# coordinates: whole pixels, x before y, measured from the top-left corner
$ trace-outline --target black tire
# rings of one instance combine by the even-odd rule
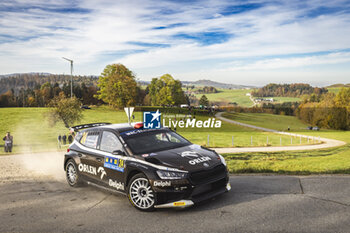
[[[130,181],[127,190],[127,195],[130,202],[132,206],[133,206],[137,209],[143,211],[153,211],[156,198],[156,195],[151,186],[149,181],[145,175],[141,173],[140,173],[133,176]]]
[[[77,166],[73,159],[69,159],[66,164],[65,168],[66,174],[66,179],[68,183],[71,187],[78,187],[82,185],[82,183],[79,172],[77,168]]]

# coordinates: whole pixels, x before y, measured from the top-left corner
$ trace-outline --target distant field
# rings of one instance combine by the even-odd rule
[[[44,116],[48,109],[46,108],[0,108],[0,136],[4,136],[8,130],[14,135],[14,153],[23,152],[33,152],[57,150],[57,136],[60,134],[68,134],[68,130],[60,123],[53,127],[49,126]],[[268,137],[268,145],[280,145],[280,140],[282,140],[282,145],[290,145],[290,137],[286,136],[281,136],[271,133],[260,132],[252,129],[234,125],[223,122],[222,128],[216,129],[208,129],[204,128],[198,129],[176,129],[179,133],[194,143],[202,145],[206,145],[209,134],[209,147],[228,147],[232,146],[232,135],[234,138],[234,146],[266,146]],[[117,111],[104,106],[88,110],[84,110],[84,117],[81,123],[107,122],[116,123],[121,123],[127,121],[126,115],[124,111]],[[141,112],[135,112],[135,121],[142,121]],[[197,119],[207,120],[209,117],[201,116],[197,116]],[[294,144],[300,144],[299,139],[294,139]],[[4,154],[1,141],[0,154]],[[306,141],[304,138],[301,143],[306,145]],[[251,137],[253,138],[251,145]]]
[[[303,123],[295,117],[256,113],[237,113],[233,114],[224,114],[224,116],[237,121],[254,125],[279,130],[286,131],[286,127],[290,126],[292,132],[318,137],[318,136],[328,138],[340,140],[347,142],[348,144],[342,147],[311,151],[294,151],[279,152],[257,153],[231,154],[225,155],[230,171],[236,173],[254,172],[261,173],[305,174],[342,173],[350,173],[350,131],[342,131],[321,129],[320,131],[311,131],[305,129],[307,125]]]
[[[343,88],[341,87],[330,87],[332,88],[327,88],[329,92],[336,94]]]
[[[217,93],[205,94],[209,100],[210,101],[220,101],[229,103],[232,102],[236,102],[239,106],[248,107],[252,106],[253,104],[248,95],[247,97],[246,94],[251,92],[253,90],[251,89],[231,89],[233,90],[225,89],[217,89],[220,91]],[[197,94],[195,95],[198,99],[204,94]]]
[[[287,116],[271,114],[263,113],[224,113],[223,116],[233,120],[248,124],[254,125],[271,129],[282,131],[287,131],[289,126],[291,132],[311,132],[306,129],[308,125],[302,122],[294,116]]]

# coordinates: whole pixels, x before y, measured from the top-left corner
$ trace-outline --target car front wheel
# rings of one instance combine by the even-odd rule
[[[128,197],[131,204],[136,208],[143,211],[151,211],[154,209],[155,199],[155,195],[154,191],[153,191],[149,181],[144,174],[136,174],[138,175],[133,176],[130,182],[129,181],[128,192]]]

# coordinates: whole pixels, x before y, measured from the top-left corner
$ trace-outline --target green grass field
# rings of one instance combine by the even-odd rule
[[[254,104],[253,103],[248,96],[245,95],[253,90],[251,89],[231,89],[233,90],[225,89],[218,89],[219,91],[220,92],[216,93],[205,94],[209,100],[210,101],[217,101],[229,103],[232,102],[236,102],[239,106],[246,107],[250,107]],[[200,99],[200,97],[204,94],[195,94],[196,98]]]
[[[45,113],[49,110],[46,108],[0,108],[0,135],[4,136],[7,131],[10,131],[14,137],[14,153],[49,151],[53,151],[57,150],[57,136],[60,134],[68,134],[68,130],[60,123],[55,126],[50,127],[45,117]],[[209,134],[209,147],[232,147],[232,135],[234,138],[234,146],[238,147],[249,146],[266,146],[268,136],[268,145],[280,145],[280,139],[283,145],[290,145],[290,136],[281,136],[271,133],[257,131],[252,129],[223,122],[222,127],[209,129],[205,128],[184,129],[176,128],[179,133],[194,143],[202,145],[207,145],[207,139]],[[117,111],[105,106],[93,108],[90,110],[84,110],[82,123],[106,122],[117,123],[127,122],[125,111]],[[135,121],[141,121],[142,117],[141,112],[135,112]],[[206,120],[209,118],[201,115],[196,118],[202,120]],[[300,144],[299,139],[293,139],[294,144]],[[306,139],[302,139],[302,144],[307,144]],[[0,154],[4,154],[3,148],[0,148]],[[253,142],[251,145],[251,137],[253,137]],[[4,145],[1,142],[1,147]]]
[[[210,101],[224,102],[225,104],[236,102],[239,106],[244,107],[251,107],[253,106],[253,102],[251,101],[250,97],[245,94],[252,92],[252,89],[231,89],[233,90],[225,89],[218,89],[219,91],[220,92],[216,93],[205,94],[209,100]],[[288,97],[272,97],[276,101],[273,103],[294,102],[298,102],[302,100],[300,98]],[[200,99],[200,97],[204,94],[195,94],[196,98]],[[269,97],[264,97],[267,98]]]
[[[244,123],[258,126],[281,131],[287,131],[289,126],[291,132],[302,132],[306,131],[309,132],[311,131],[306,129],[308,125],[302,122],[294,116],[277,115],[265,113],[224,113],[223,116],[230,119],[240,122]]]
[[[223,115],[237,121],[254,125],[279,130],[285,130],[289,124],[292,132],[319,137],[317,136],[345,141],[347,145],[341,147],[311,151],[295,151],[260,153],[229,154],[223,155],[226,157],[230,172],[237,173],[270,173],[293,174],[313,174],[350,173],[350,131],[342,131],[322,129],[319,131],[312,131],[304,129],[307,125],[303,123],[295,117],[291,116],[284,116],[268,114],[252,113],[247,113],[231,114],[232,113]]]
[[[330,130],[312,131],[306,130],[306,125],[294,117],[267,114],[239,113],[228,113],[223,116],[242,122],[263,127],[279,130],[285,130],[289,125],[291,128],[291,132],[301,133],[318,137],[318,136],[346,141],[348,144],[341,147],[322,150],[290,152],[256,153],[225,154],[229,170],[234,173],[245,173],[249,172],[268,173],[298,174],[337,173],[350,173],[350,132]],[[48,109],[46,108],[0,108],[0,135],[4,135],[8,130],[13,133],[15,144],[14,153],[28,152],[51,151],[57,150],[57,143],[56,139],[58,134],[69,133],[61,123],[53,127],[49,126],[44,116]],[[206,146],[208,134],[210,135],[210,147],[230,147],[232,142],[232,136],[234,136],[234,146],[251,146],[251,137],[253,137],[253,146],[265,146],[267,137],[269,137],[269,144],[275,146],[279,145],[281,136],[276,134],[263,132],[223,122],[222,128],[218,129],[184,129],[178,128],[179,133],[194,143]],[[123,111],[116,111],[104,106],[88,110],[84,110],[84,117],[81,123],[106,122],[119,123],[128,121]],[[290,145],[290,137],[286,136],[282,136],[282,145]],[[141,120],[141,112],[135,112],[136,122]],[[299,138],[293,138],[293,144],[300,144]],[[196,117],[205,121],[209,117],[201,116]],[[303,139],[302,144],[308,143]],[[2,147],[0,154],[4,154]]]
[[[46,108],[0,108],[0,135],[3,137],[8,130],[14,137],[14,153],[32,151],[32,152],[57,150],[57,138],[58,134],[69,134],[68,130],[64,127],[63,123],[60,123],[55,126],[51,127],[45,117],[45,113],[49,110]],[[84,110],[84,117],[81,123],[106,122],[112,122],[119,123],[127,121],[126,115],[125,113],[112,110],[107,107],[102,107],[98,108],[94,108],[90,110]],[[136,114],[135,116],[137,120],[141,120],[141,114]],[[0,155],[4,153],[1,147]],[[0,146],[4,146],[2,142]]]

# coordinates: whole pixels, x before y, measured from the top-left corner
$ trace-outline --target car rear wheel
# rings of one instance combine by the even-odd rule
[[[138,174],[134,176],[133,176],[130,182],[129,181],[128,192],[128,197],[131,204],[136,208],[143,211],[150,211],[154,210],[155,199],[155,195],[154,191],[153,191],[149,181],[144,174]]]
[[[69,185],[73,187],[77,187],[81,185],[82,182],[81,181],[76,164],[71,158],[66,164],[66,178]]]

